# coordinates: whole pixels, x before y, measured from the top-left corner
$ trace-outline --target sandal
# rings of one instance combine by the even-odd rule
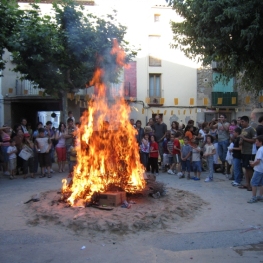
[[[42,174],[38,177],[41,178],[42,178],[46,176],[46,174]]]
[[[252,188],[247,188],[247,191],[252,191]]]
[[[53,176],[50,174],[48,174],[47,177],[50,178]]]
[[[27,179],[27,177],[29,176],[25,175],[24,174],[23,179]]]

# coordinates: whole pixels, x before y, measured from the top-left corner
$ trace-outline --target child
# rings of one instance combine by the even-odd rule
[[[234,141],[233,144],[234,144],[232,149],[229,149],[229,151],[233,153],[233,163],[234,177],[234,181],[232,182],[232,186],[239,186],[241,185],[242,175],[242,169],[241,162],[242,158],[241,151],[241,145],[239,145],[240,138],[239,135],[241,134],[241,130],[238,126],[234,131],[233,136]]]
[[[149,134],[147,133],[145,133],[142,140],[140,147],[140,149],[141,161],[145,168],[146,169],[147,169],[149,156],[150,146],[149,138]]]
[[[76,144],[76,140],[73,140],[73,144],[72,147],[71,145],[69,149],[70,153],[70,162],[69,166],[70,168],[70,172],[68,176],[68,178],[72,178],[73,176],[74,167],[77,163],[77,157]]]
[[[207,160],[207,164],[209,171],[209,175],[205,180],[205,182],[209,182],[213,181],[213,156],[215,153],[215,148],[213,144],[213,137],[209,134],[205,136],[207,137],[206,138],[204,147],[204,151],[203,158],[204,156]]]
[[[70,119],[74,120],[73,121],[73,126],[75,126],[75,119],[71,110],[70,112],[69,110],[68,115],[67,121]]]
[[[45,172],[45,168],[47,168],[48,176],[46,177],[50,178],[52,177],[50,173],[50,167],[51,163],[50,156],[49,152],[51,148],[51,140],[47,137],[45,137],[45,132],[44,128],[40,128],[38,131],[39,133],[39,137],[35,139],[36,145],[36,149],[39,154],[38,155],[40,165],[41,169],[41,175],[38,177],[42,178],[46,176]]]
[[[174,139],[174,133],[171,133],[170,138],[171,139],[167,142],[167,146],[168,154],[169,164],[170,166],[168,172],[167,170],[168,174],[176,175],[175,174],[173,171],[174,165],[173,159],[173,155]]]
[[[202,170],[200,155],[201,149],[198,145],[198,142],[194,141],[193,143],[192,141],[192,162],[194,174],[193,180],[198,181],[200,180],[200,177]]]
[[[190,163],[192,151],[192,148],[189,143],[189,139],[188,137],[184,137],[184,145],[181,150],[181,159],[182,173],[179,177],[179,179],[186,177],[184,176],[186,169],[188,173],[187,179],[189,180],[190,178],[191,165]]]
[[[151,167],[151,171],[152,173],[156,172],[155,175],[157,175],[159,174],[158,163],[158,143],[156,142],[156,138],[153,134],[151,137],[150,135],[150,141],[151,139],[150,146],[149,163]]]
[[[229,129],[230,138],[232,138],[235,130],[237,127],[237,121],[234,119],[233,119],[230,124]]]
[[[179,134],[178,138],[180,143],[180,147],[182,150],[182,148],[184,144],[183,134],[180,132],[178,132]]]
[[[9,157],[9,164],[10,178],[9,176],[10,180],[17,178],[15,176],[16,172],[17,160],[16,155],[17,151],[15,140],[11,139],[10,142],[11,145],[7,148],[7,153]]]
[[[263,142],[263,135],[261,135],[256,138],[256,146],[259,147],[259,148],[256,154],[255,159],[254,161],[250,161],[250,166],[254,168],[254,171],[253,176],[251,180],[252,192],[252,198],[247,202],[250,203],[254,203],[258,201],[259,201],[263,202],[263,146],[262,148]],[[256,196],[257,192],[258,189],[259,191],[259,196]]]

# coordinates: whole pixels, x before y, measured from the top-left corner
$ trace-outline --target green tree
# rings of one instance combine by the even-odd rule
[[[124,39],[126,28],[116,22],[114,15],[108,15],[106,19],[100,18],[92,14],[84,12],[83,8],[72,1],[68,0],[64,0],[53,4],[54,17],[48,16],[40,16],[39,5],[32,5],[34,9],[25,12],[23,18],[14,34],[9,39],[10,50],[13,51],[15,65],[15,71],[22,73],[24,78],[37,83],[41,88],[45,89],[45,94],[62,97],[66,103],[66,92],[76,92],[80,89],[84,89],[91,79],[96,68],[108,69],[109,74],[105,76],[106,80],[113,82],[117,80],[121,67],[116,62],[116,56],[110,53],[112,46],[112,39],[117,39],[118,42],[128,54],[126,58],[127,61],[137,53],[130,50],[127,43]],[[67,106],[64,103],[64,112]]]
[[[15,0],[1,0],[0,5],[0,23],[1,27],[0,34],[0,70],[4,69],[5,65],[5,61],[2,60],[2,56],[6,48],[10,50],[12,48],[9,44],[9,39],[15,31],[17,26],[20,22],[22,18],[24,13],[23,11],[18,9],[18,6]]]
[[[247,90],[258,92],[263,89],[263,2],[259,0],[166,0],[184,20],[181,22],[171,22],[172,29],[174,34],[174,41],[172,45],[175,49],[179,47],[187,57],[202,60],[204,65],[208,65],[213,61],[221,62],[222,74],[228,77],[238,76],[240,80],[240,85]]]

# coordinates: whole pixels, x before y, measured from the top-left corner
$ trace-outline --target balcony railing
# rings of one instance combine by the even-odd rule
[[[34,83],[29,81],[30,80],[16,80],[16,95],[19,96],[42,96],[44,89],[38,87],[38,85]]]
[[[238,104],[238,92],[212,92],[212,106],[237,106]]]
[[[122,82],[118,83],[111,83],[107,88],[107,96],[109,99],[113,99],[116,97],[120,97],[120,96],[124,97],[125,100],[135,100],[136,98],[136,90],[131,87],[130,82]]]

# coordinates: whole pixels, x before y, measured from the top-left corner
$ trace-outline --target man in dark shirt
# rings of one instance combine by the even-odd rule
[[[233,160],[234,178],[235,179],[232,183],[232,186],[240,186],[242,178],[242,168],[241,163],[242,157],[241,150],[240,139],[241,129],[238,127],[234,129],[233,135],[234,141],[234,145],[232,149],[229,149],[229,151],[232,151],[233,155]]]
[[[162,168],[164,171],[163,156],[163,141],[166,135],[167,130],[167,126],[166,124],[162,122],[162,119],[160,115],[156,115],[155,119],[156,123],[154,125],[154,129],[155,133],[154,134],[156,137],[156,142],[158,143],[159,149],[159,153],[161,158],[161,162]]]
[[[263,116],[260,116],[258,120],[259,125],[257,126],[256,130],[257,136],[263,135]]]

